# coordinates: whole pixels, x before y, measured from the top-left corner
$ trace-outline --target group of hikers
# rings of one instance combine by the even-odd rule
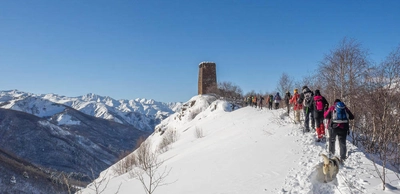
[[[264,98],[265,100],[266,105],[268,105],[268,109],[272,110],[274,104],[274,109],[278,109],[279,107],[279,103],[280,103],[282,99],[279,93],[279,91],[274,97],[272,94],[267,96],[267,99],[266,99],[261,95],[258,96],[256,95],[249,96],[244,98],[244,103],[245,101],[246,106],[250,106],[262,109],[263,105]]]
[[[340,153],[340,158],[343,162],[346,158],[347,147],[346,146],[346,139],[349,132],[349,120],[353,120],[354,116],[352,113],[340,99],[335,100],[332,106],[329,107],[329,104],[325,98],[321,95],[320,90],[311,91],[307,86],[303,86],[301,95],[296,88],[293,96],[288,103],[293,105],[294,113],[295,117],[294,118],[296,123],[300,123],[300,111],[303,110],[304,116],[304,127],[306,132],[310,132],[310,121],[311,123],[311,128],[316,130],[317,136],[317,142],[320,142],[325,136],[325,128],[328,129],[328,146],[329,154],[335,154],[335,147],[336,137],[338,137]],[[324,120],[327,121],[325,127]]]
[[[336,137],[338,137],[340,153],[340,158],[343,162],[346,158],[347,147],[346,146],[346,139],[349,132],[349,120],[353,120],[354,116],[352,113],[340,99],[335,100],[332,106],[330,106],[327,100],[323,97],[318,89],[313,92],[307,86],[303,86],[300,94],[298,89],[294,89],[294,93],[293,95],[287,90],[284,99],[287,109],[287,115],[289,116],[291,104],[293,106],[294,118],[295,123],[300,124],[300,114],[303,110],[304,118],[304,128],[305,132],[314,132],[314,129],[317,135],[316,141],[319,142],[325,138],[325,129],[328,129],[328,146],[329,154],[334,155],[335,153],[335,147]],[[251,106],[262,108],[264,98],[260,95],[259,97],[255,96],[252,96],[245,98],[246,103]],[[269,109],[272,109],[272,104],[275,103],[275,109],[279,109],[279,104],[282,99],[278,91],[275,96],[269,94],[266,100]],[[310,129],[310,122],[311,126],[312,131]]]

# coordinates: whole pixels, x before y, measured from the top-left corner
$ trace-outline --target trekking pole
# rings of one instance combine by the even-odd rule
[[[304,135],[305,132],[305,125],[304,127],[305,119],[305,115],[303,110],[301,113],[303,122],[300,122],[300,123],[302,127],[302,131]]]

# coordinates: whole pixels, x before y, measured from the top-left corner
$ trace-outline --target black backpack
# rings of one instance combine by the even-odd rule
[[[293,96],[289,93],[286,93],[285,100],[287,102],[289,102],[292,97]]]
[[[311,104],[311,103],[313,96],[312,92],[308,89],[308,90],[305,91],[304,94],[303,106],[305,107],[309,107]]]

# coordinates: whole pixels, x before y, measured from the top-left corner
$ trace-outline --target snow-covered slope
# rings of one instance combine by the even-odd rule
[[[327,153],[325,143],[316,143],[314,134],[310,133],[303,134],[299,126],[295,124],[284,114],[284,110],[263,110],[247,107],[232,111],[228,103],[209,96],[196,96],[185,104],[181,112],[172,115],[158,126],[156,131],[148,139],[156,150],[166,130],[173,130],[177,132],[179,139],[172,144],[169,150],[159,155],[160,160],[165,160],[161,170],[165,167],[171,170],[165,181],[167,185],[157,188],[154,193],[195,194],[229,193],[234,194],[295,193],[303,194],[320,193],[336,194],[354,193],[399,193],[400,181],[392,171],[388,170],[387,179],[389,183],[386,191],[382,191],[382,186],[371,161],[359,149],[348,142],[348,158],[344,166],[340,167],[340,173],[332,182],[324,183],[321,175],[322,153]],[[127,173],[122,175],[113,174],[112,167],[107,171],[102,172],[100,179],[110,180],[104,193],[144,193],[141,183]],[[196,135],[196,131],[201,130],[205,136],[199,139]],[[82,193],[94,193],[90,186]],[[194,119],[191,112],[196,112]]]
[[[155,126],[162,120],[179,109],[181,103],[167,103],[157,102],[153,100],[142,99],[128,100],[116,100],[109,97],[105,97],[94,94],[89,94],[77,97],[68,97],[51,94],[38,95],[14,90],[9,91],[0,91],[0,107],[3,108],[21,111],[41,117],[49,117],[64,111],[65,107],[60,105],[66,105],[89,115],[117,122],[123,124],[127,124],[132,125],[137,128],[144,131],[153,131]],[[71,123],[66,121],[64,116],[62,124],[66,124]]]
[[[49,118],[41,118],[24,112],[0,108],[0,145],[1,149],[36,166],[71,173],[78,173],[88,177],[93,174],[98,174],[116,161],[121,153],[125,151],[130,151],[134,149],[137,141],[142,137],[147,137],[150,133],[139,130],[129,125],[125,125],[91,116],[71,108],[65,106],[65,110]],[[86,178],[86,180],[81,180],[86,182],[90,180]]]

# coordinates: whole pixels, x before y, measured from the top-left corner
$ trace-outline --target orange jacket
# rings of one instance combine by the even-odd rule
[[[301,110],[303,107],[304,106],[300,103],[301,104],[297,103],[297,102],[300,97],[300,94],[297,93],[296,92],[290,100],[289,103],[294,105],[293,108],[295,110]]]

